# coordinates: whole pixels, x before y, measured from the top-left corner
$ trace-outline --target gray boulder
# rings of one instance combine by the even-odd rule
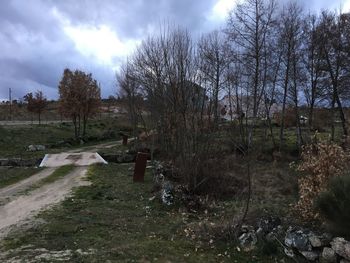
[[[320,238],[314,234],[312,233],[310,233],[309,236],[309,241],[312,247],[316,248],[321,247],[322,247],[322,242]]]
[[[253,250],[257,247],[256,246],[258,240],[257,237],[255,233],[255,231],[248,231],[250,232],[243,233],[239,238],[240,246],[242,247],[243,251],[248,252]]]
[[[293,249],[288,247],[285,247],[284,249],[284,253],[289,257],[292,258],[296,257],[295,256]]]
[[[343,238],[337,237],[335,238],[334,238],[330,244],[331,244],[332,248],[335,252],[335,253],[344,258],[347,260],[350,260],[350,242],[347,241]]]
[[[324,248],[321,255],[321,262],[328,263],[335,263],[337,260],[336,254],[334,250],[333,249],[328,247],[324,247]]]
[[[164,182],[162,186],[161,195],[161,199],[163,203],[164,204],[168,206],[172,205],[174,202],[174,189],[173,185],[169,182]]]
[[[310,242],[309,243],[308,233],[305,233],[303,230],[299,229],[301,230],[294,229],[290,227],[287,231],[284,242],[287,247],[294,248],[300,251],[311,251],[312,249]]]
[[[36,151],[43,151],[47,148],[43,145],[30,145],[27,147],[27,151],[35,152]]]

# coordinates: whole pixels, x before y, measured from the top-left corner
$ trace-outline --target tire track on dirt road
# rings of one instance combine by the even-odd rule
[[[9,202],[15,198],[17,194],[19,194],[38,182],[52,174],[55,170],[57,168],[47,168],[27,178],[13,184],[0,189],[0,204],[3,205]]]

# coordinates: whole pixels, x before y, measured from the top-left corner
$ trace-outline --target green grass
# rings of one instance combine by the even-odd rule
[[[23,158],[42,158],[45,153],[56,153],[68,148],[70,149],[82,146],[78,144],[74,146],[61,148],[51,148],[49,147],[61,141],[70,140],[74,137],[74,128],[72,123],[64,122],[65,123],[54,124],[32,125],[10,126],[0,126],[0,158],[8,158],[12,157]],[[91,136],[96,138],[96,141],[91,141],[83,146],[93,145],[102,141],[108,141],[107,139],[103,139],[105,134],[109,132],[113,133],[114,137],[108,140],[116,140],[120,139],[118,132],[121,130],[127,130],[129,129],[123,118],[119,119],[111,118],[112,119],[94,120],[89,121],[87,127],[87,136]],[[45,151],[31,152],[26,151],[27,147],[32,144],[39,144],[44,145],[48,148]]]
[[[66,166],[62,166],[56,169],[52,174],[47,177],[43,179],[39,182],[40,186],[44,184],[52,183],[53,182],[62,177],[63,177],[73,170],[75,166],[73,165],[64,165]]]
[[[27,245],[31,245],[35,248],[44,248],[50,250],[70,250],[74,252],[70,262],[131,262],[267,262],[271,262],[272,258],[258,255],[237,252],[233,243],[221,241],[216,242],[212,245],[198,241],[192,240],[185,235],[184,229],[193,224],[197,224],[203,220],[204,214],[188,214],[177,206],[169,208],[164,206],[156,199],[151,202],[153,184],[149,174],[147,174],[144,183],[133,183],[131,177],[127,175],[129,166],[112,164],[107,166],[93,166],[89,172],[89,178],[93,185],[77,188],[73,197],[66,200],[59,206],[49,211],[43,212],[38,216],[45,220],[47,224],[36,226],[24,233],[17,233],[5,239],[4,250],[14,249]],[[19,256],[23,259],[34,259],[35,251],[15,251],[11,256]],[[90,255],[83,255],[75,252],[79,249],[86,251],[94,249],[94,253]]]
[[[4,167],[0,167],[0,188],[10,185],[29,177],[30,176],[34,174],[39,172],[41,169],[37,168],[30,168],[18,167],[12,168]]]

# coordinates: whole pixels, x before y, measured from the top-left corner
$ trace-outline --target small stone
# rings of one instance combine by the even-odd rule
[[[339,263],[350,263],[350,261],[345,259],[341,259]]]
[[[322,242],[321,242],[320,238],[315,235],[311,235],[310,237],[309,235],[309,240],[311,245],[313,246],[311,247],[316,247],[314,248],[320,247],[322,246]]]
[[[243,233],[247,233],[254,230],[254,227],[249,225],[242,225],[241,228],[241,232]]]
[[[294,258],[295,256],[294,251],[293,253],[293,249],[286,247],[284,249],[284,253],[289,257]]]
[[[254,231],[250,231],[246,233],[243,233],[239,238],[240,244],[243,250],[243,251],[247,252],[251,251],[255,249],[255,245],[257,244],[257,237]]]
[[[318,253],[317,253],[313,251],[302,251],[301,253],[306,259],[310,261],[314,261],[319,257]]]
[[[321,255],[322,262],[329,263],[335,263],[336,261],[336,255],[335,251],[332,248],[326,247],[325,246],[322,252],[322,257]]]

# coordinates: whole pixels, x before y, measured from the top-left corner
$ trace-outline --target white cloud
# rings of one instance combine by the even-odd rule
[[[212,10],[211,18],[214,19],[225,20],[227,17],[230,11],[233,9],[237,2],[237,0],[218,0],[216,4],[214,6]]]
[[[107,64],[112,64],[115,57],[123,57],[128,55],[134,49],[138,41],[130,40],[122,42],[111,28],[106,25],[102,25],[97,27],[91,26],[65,26],[64,29],[65,33],[74,41],[77,50],[85,56],[89,56],[94,57],[100,62]]]
[[[343,9],[342,7],[343,11],[344,12],[350,12],[350,0],[345,0],[343,4]]]
[[[111,27],[105,24],[101,24],[97,26],[88,24],[80,25],[74,25],[55,8],[51,12],[59,21],[65,34],[74,42],[76,48],[83,56],[92,58],[97,60],[98,63],[108,65],[113,65],[113,63],[116,58],[122,58],[131,53],[140,42],[140,40],[129,39],[127,40],[121,40],[115,31],[111,29]]]

